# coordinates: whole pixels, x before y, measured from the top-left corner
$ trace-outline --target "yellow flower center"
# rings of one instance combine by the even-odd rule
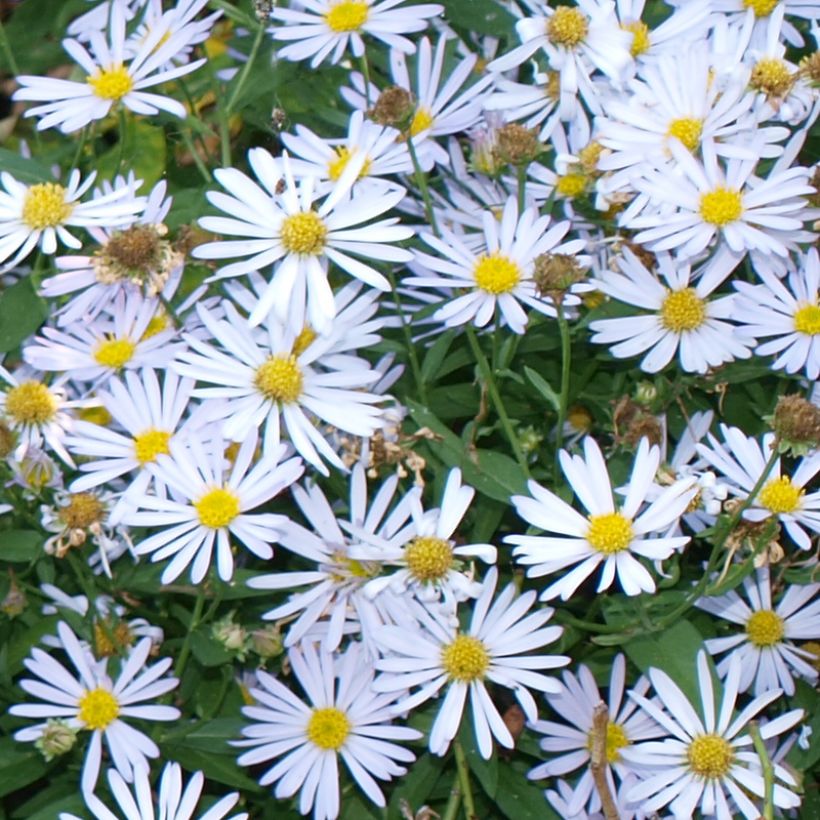
[[[700,215],[705,222],[721,227],[739,219],[743,212],[742,198],[739,191],[723,187],[719,187],[714,190],[701,195],[699,210]]]
[[[568,173],[558,178],[556,184],[556,191],[561,196],[569,198],[574,198],[584,193],[587,187],[587,175],[579,173]]]
[[[585,147],[578,151],[578,157],[580,162],[586,173],[590,174],[596,171],[599,160],[603,151],[603,146],[599,143],[595,141],[590,141]]]
[[[734,752],[729,742],[719,735],[713,734],[705,734],[697,737],[692,740],[687,751],[687,757],[690,768],[698,776],[709,779],[716,779],[724,777],[729,771],[734,759]]]
[[[134,642],[134,635],[127,623],[123,620],[113,624],[110,620],[101,620],[97,619],[94,623],[94,653],[97,658],[108,657],[119,654],[125,649],[132,646]]]
[[[411,136],[414,137],[433,126],[434,118],[432,112],[425,108],[419,107],[416,111],[411,122],[409,130]]]
[[[86,529],[100,520],[104,512],[104,505],[98,497],[91,493],[74,493],[69,496],[69,503],[59,509],[59,516],[69,529]]]
[[[317,337],[317,334],[310,326],[306,325],[294,340],[292,351],[292,355],[297,358],[314,342]]]
[[[558,6],[547,23],[547,35],[549,40],[556,45],[563,46],[569,49],[573,49],[585,40],[588,34],[589,28],[588,20],[580,10],[567,6]]]
[[[239,515],[240,509],[240,502],[238,496],[229,489],[221,488],[216,488],[209,491],[193,504],[201,524],[206,527],[213,529],[225,527]]]
[[[169,441],[172,433],[154,428],[150,428],[135,436],[133,440],[134,450],[136,460],[142,465],[154,462],[159,454],[169,454]]]
[[[314,211],[306,211],[287,217],[282,224],[280,234],[280,239],[285,249],[290,253],[306,255],[318,255],[324,250],[327,233],[327,227],[321,218]]]
[[[112,693],[102,688],[98,688],[88,691],[80,698],[78,719],[84,723],[86,728],[91,730],[104,729],[117,718],[120,711],[119,703]]]
[[[328,163],[328,172],[329,178],[333,181],[339,180],[354,152],[343,146],[335,149],[335,158]],[[372,163],[368,157],[363,164],[357,178],[361,178],[365,176],[369,173]]]
[[[771,646],[779,642],[784,634],[784,623],[781,617],[771,610],[758,610],[753,613],[746,624],[746,631],[750,641],[757,647],[764,647]]]
[[[612,554],[622,551],[627,548],[632,541],[634,536],[630,521],[618,512],[589,516],[589,528],[587,532],[586,539],[593,548],[599,552],[606,554]]]
[[[633,38],[630,50],[632,57],[636,58],[647,52],[651,46],[650,31],[649,27],[643,21],[632,21],[622,26],[623,29],[632,33]]]
[[[703,124],[702,120],[695,118],[684,118],[673,119],[667,130],[667,136],[678,138],[691,153],[699,146],[701,138]]]
[[[358,0],[342,0],[331,7],[324,18],[329,28],[334,32],[338,33],[358,31],[368,18],[369,12],[369,3]]]
[[[607,725],[606,738],[606,755],[607,761],[612,764],[621,760],[620,749],[628,746],[630,742],[623,727],[616,723],[610,721]],[[587,748],[591,753],[593,745],[593,738],[591,730],[587,742]]]
[[[254,380],[255,387],[270,400],[289,404],[296,402],[302,393],[303,385],[303,377],[295,355],[285,356],[270,356],[262,365],[257,368]]]
[[[57,402],[54,396],[43,383],[32,381],[27,381],[13,388],[7,393],[5,407],[6,412],[14,422],[21,424],[29,424],[42,425],[52,420],[57,412]]]
[[[483,642],[474,637],[460,634],[449,644],[442,648],[441,657],[442,667],[452,681],[467,682],[483,679],[490,665],[490,656]]]
[[[102,69],[97,73],[87,77],[87,82],[92,88],[97,96],[105,99],[115,101],[122,98],[132,90],[134,83],[128,71],[120,65],[109,69]]]
[[[477,286],[481,289],[492,294],[500,294],[509,292],[517,285],[521,278],[521,270],[515,262],[503,254],[495,253],[488,255],[482,255],[476,261],[473,272]]]
[[[430,582],[442,580],[453,565],[453,552],[450,543],[444,539],[428,536],[423,536],[415,539],[408,544],[404,552],[405,559],[410,573],[417,581]]]
[[[751,73],[749,83],[753,89],[766,94],[767,96],[781,98],[788,95],[796,79],[796,74],[792,74],[785,62],[776,58],[761,58],[754,66]]]
[[[104,367],[108,367],[117,370],[121,368],[132,359],[136,346],[129,338],[109,338],[97,344],[92,353],[93,357],[97,363]]]
[[[103,405],[97,405],[84,408],[80,408],[77,412],[77,417],[84,421],[96,424],[100,426],[108,426],[113,420],[113,418],[108,410]]]
[[[778,3],[778,0],[743,0],[743,5],[746,9],[751,8],[757,17],[762,17],[770,15]]]
[[[759,504],[775,514],[791,513],[799,507],[804,491],[793,484],[788,476],[782,476],[768,481],[761,490],[758,498]]]
[[[73,204],[65,202],[66,189],[61,185],[54,183],[41,183],[30,186],[25,196],[22,212],[22,221],[30,228],[34,230],[41,230],[48,227],[55,227],[64,223],[73,211]]]
[[[697,294],[693,287],[677,291],[670,291],[663,301],[660,312],[661,323],[666,328],[677,333],[696,329],[704,323],[706,316],[705,302]]]
[[[796,331],[808,335],[816,335],[820,334],[820,306],[814,304],[810,304],[798,308],[794,315],[794,325]]]
[[[170,325],[170,321],[164,309],[160,309],[149,321],[143,334],[140,341],[144,341],[166,330]]]
[[[334,707],[314,709],[308,723],[306,731],[307,738],[315,745],[324,750],[331,750],[338,751],[344,744],[352,728],[350,720],[344,712]]]

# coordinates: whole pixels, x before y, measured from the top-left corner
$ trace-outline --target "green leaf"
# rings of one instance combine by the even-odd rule
[[[412,810],[416,811],[426,804],[444,769],[444,762],[441,758],[425,753],[418,758],[409,770],[407,774],[401,778],[397,787],[392,793],[388,808],[388,820],[398,820],[403,817],[400,808],[402,801],[406,801]]]
[[[499,767],[498,778],[498,786],[494,802],[503,813],[498,815],[514,820],[559,820],[558,815],[554,812],[545,799],[542,786],[536,784],[528,780],[523,772],[517,770],[512,763],[507,763]]]
[[[481,755],[477,747],[472,719],[462,720],[459,736],[470,770],[487,795],[494,800],[498,791],[499,771],[499,757],[496,749],[489,760],[485,760]]]
[[[30,744],[19,744],[8,738],[0,738],[0,797],[4,796],[20,789],[37,780],[45,774],[48,768],[41,754]]]
[[[543,377],[530,367],[525,366],[524,369],[525,374],[532,384],[541,395],[552,407],[558,413],[560,406],[560,396],[553,389]]]
[[[191,650],[194,656],[205,667],[219,666],[232,662],[233,656],[212,635],[209,628],[203,627],[191,634]]]
[[[25,276],[9,288],[0,293],[0,353],[10,352],[19,346],[21,342],[37,330],[46,318],[48,314],[47,304],[36,292],[32,278]]]
[[[18,181],[29,185],[44,182],[54,182],[54,177],[50,168],[45,163],[29,158],[24,157],[17,153],[0,147],[0,171],[7,171]]]
[[[454,25],[463,27],[469,31],[496,36],[510,36],[514,28],[515,18],[495,0],[447,0],[446,5],[446,14],[448,22]]]
[[[724,594],[740,585],[754,570],[754,561],[752,556],[741,564],[733,564],[723,578],[723,579],[707,586],[704,595],[708,597],[719,596]]]
[[[30,652],[31,648],[39,643],[44,635],[51,634],[56,634],[56,625],[60,618],[56,615],[44,615],[37,618],[32,625],[27,625],[11,638],[4,648],[8,650],[8,656],[7,667],[12,675],[16,674],[22,666],[22,661]]]
[[[192,772],[201,770],[207,778],[232,787],[244,790],[257,794],[263,791],[259,784],[244,774],[242,769],[236,764],[235,756],[240,752],[232,749],[226,754],[207,752],[191,748],[184,742],[177,744],[165,743],[161,745],[163,756],[167,759],[176,761],[186,770]]]
[[[14,530],[0,531],[0,560],[14,562],[27,562],[35,559],[42,554],[44,539],[43,535],[36,531],[22,530]]]
[[[450,348],[455,336],[455,330],[448,330],[442,334],[428,350],[421,365],[421,377],[425,384],[436,381],[442,363]]]
[[[99,175],[103,178],[113,179],[117,172],[124,173],[129,170],[133,171],[138,179],[144,181],[139,193],[146,194],[165,173],[166,157],[166,138],[164,129],[160,126],[150,124],[141,118],[130,114],[126,116],[125,133],[118,136],[124,141],[124,145],[117,144],[111,149],[96,159],[96,167]],[[126,158],[120,168],[120,157]]]

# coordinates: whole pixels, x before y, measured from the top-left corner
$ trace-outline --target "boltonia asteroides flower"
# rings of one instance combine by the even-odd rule
[[[577,566],[542,592],[542,599],[549,600],[559,595],[566,601],[599,565],[603,565],[597,590],[601,592],[612,585],[616,574],[627,596],[655,591],[655,581],[636,556],[656,561],[663,560],[688,543],[689,537],[665,535],[681,516],[697,492],[695,477],[682,478],[664,489],[647,508],[642,509],[653,484],[660,460],[660,450],[643,438],[638,448],[623,505],[616,508],[606,463],[595,440],[587,436],[584,440],[584,458],[561,450],[560,459],[562,469],[576,496],[589,513],[584,516],[552,492],[531,480],[528,485],[532,497],[513,495],[512,500],[519,515],[529,523],[545,531],[559,534],[547,536],[511,535],[504,540],[516,546],[514,554],[519,563],[529,567],[528,577],[539,577],[557,572],[573,565]],[[665,533],[659,537],[651,537],[654,533]]]
[[[130,726],[125,719],[172,721],[180,716],[179,710],[170,706],[141,703],[161,696],[175,688],[178,680],[163,676],[173,663],[170,657],[145,667],[152,644],[150,637],[143,639],[123,661],[118,676],[112,681],[107,672],[107,661],[98,661],[80,645],[76,636],[66,624],[61,622],[57,625],[61,644],[77,672],[77,676],[36,646],[23,664],[40,680],[24,679],[18,683],[27,693],[41,699],[41,703],[21,704],[11,706],[10,714],[34,718],[63,718],[71,729],[93,732],[86,756],[81,781],[83,794],[92,793],[98,777],[102,755],[102,740],[106,742],[113,764],[127,782],[132,782],[136,770],[148,768],[148,759],[159,756],[159,749],[146,735]],[[21,741],[37,741],[47,724],[41,723],[15,732],[15,739]]]
[[[530,688],[543,692],[558,693],[561,684],[539,671],[561,667],[570,661],[566,656],[529,653],[557,640],[564,630],[559,626],[546,626],[554,611],[549,607],[529,612],[537,595],[533,590],[518,596],[512,582],[493,600],[498,578],[497,569],[491,568],[483,582],[481,593],[474,604],[469,628],[462,633],[455,622],[442,623],[417,604],[412,608],[419,622],[417,627],[384,626],[375,633],[385,655],[375,666],[384,673],[373,682],[376,692],[401,692],[418,685],[419,690],[400,699],[394,708],[400,713],[412,709],[447,689],[430,733],[429,748],[436,755],[443,756],[459,730],[466,701],[469,696],[478,751],[487,760],[493,752],[493,737],[505,748],[514,748],[513,738],[491,698],[486,685],[492,683],[511,689],[529,721],[537,720],[537,707]]]
[[[305,815],[313,809],[313,820],[335,820],[339,812],[339,757],[368,799],[382,808],[387,803],[375,779],[388,780],[406,773],[405,765],[414,762],[416,755],[392,741],[412,741],[422,736],[417,730],[392,724],[396,695],[377,693],[372,688],[373,670],[363,657],[362,647],[354,642],[342,655],[319,651],[314,644],[305,643],[289,650],[288,657],[295,675],[307,697],[306,703],[281,682],[263,670],[257,672],[258,687],[252,689],[251,694],[258,705],[243,707],[243,714],[254,722],[242,729],[245,739],[234,742],[235,746],[251,748],[237,759],[239,765],[255,765],[282,758],[259,778],[261,786],[276,784],[274,794],[279,800],[299,793],[299,812]]]

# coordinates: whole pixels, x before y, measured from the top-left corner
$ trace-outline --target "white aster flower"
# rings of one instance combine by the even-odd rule
[[[531,524],[545,531],[561,534],[557,536],[512,535],[504,539],[515,546],[514,555],[519,563],[528,566],[527,577],[541,577],[577,564],[573,570],[544,590],[541,599],[548,600],[560,595],[563,601],[569,599],[580,585],[603,563],[603,567],[597,591],[608,589],[617,575],[625,594],[632,595],[655,591],[655,581],[636,556],[656,561],[664,560],[688,543],[689,537],[650,537],[655,533],[666,533],[679,519],[696,493],[695,478],[687,477],[674,482],[642,510],[651,488],[660,462],[660,450],[643,438],[638,448],[623,505],[616,509],[606,463],[598,445],[591,437],[584,438],[584,457],[570,455],[566,450],[560,453],[561,467],[577,498],[589,513],[585,517],[552,492],[531,480],[528,485],[532,497],[513,495],[512,500],[519,515]]]
[[[156,801],[152,793],[148,772],[144,770],[136,770],[132,789],[115,769],[108,769],[107,776],[110,790],[124,820],[156,820],[155,808],[161,820],[191,820],[202,791],[205,781],[202,772],[195,772],[183,790],[182,769],[178,763],[168,762],[163,769],[158,786],[158,794]],[[222,798],[208,810],[197,816],[197,820],[223,820],[239,800],[239,792],[234,792]],[[85,795],[87,805],[96,820],[121,820],[95,795]],[[248,820],[247,811],[232,815],[226,820]],[[73,814],[62,812],[58,820],[82,820]]]
[[[654,373],[663,369],[678,354],[681,370],[704,374],[710,369],[734,360],[750,358],[753,341],[738,336],[734,325],[724,320],[733,316],[734,295],[709,298],[737,265],[740,257],[721,250],[698,271],[692,272],[690,265],[663,252],[656,256],[658,272],[652,274],[629,248],[624,247],[618,261],[621,273],[602,268],[593,282],[601,292],[620,302],[645,309],[652,313],[592,321],[593,343],[612,345],[609,352],[619,359],[645,354],[639,366],[646,372]]]
[[[640,766],[643,780],[627,793],[627,798],[639,804],[644,812],[652,812],[668,805],[677,820],[693,817],[696,809],[719,820],[732,820],[740,815],[748,820],[758,820],[761,812],[748,795],[764,797],[764,784],[759,757],[753,749],[750,734],[740,734],[755,715],[782,695],[782,690],[774,689],[754,699],[734,718],[734,713],[741,671],[739,658],[735,657],[726,676],[721,701],[717,705],[706,651],[701,650],[696,657],[701,710],[695,708],[680,689],[665,672],[651,667],[648,674],[660,703],[635,693],[629,694],[670,736],[662,741],[650,741],[625,748],[622,754],[628,762]],[[796,788],[796,781],[782,765],[775,764],[774,804],[780,809],[793,809],[800,805],[800,798],[786,787]],[[794,709],[761,726],[760,733],[763,739],[772,738],[791,728],[804,714],[802,709]]]
[[[423,287],[469,289],[467,293],[455,295],[433,315],[433,319],[452,327],[470,323],[482,328],[493,320],[497,308],[503,321],[516,333],[524,334],[528,320],[520,302],[545,315],[556,316],[556,309],[552,299],[541,294],[536,274],[539,257],[560,257],[566,266],[580,274],[588,262],[586,257],[578,256],[585,246],[584,239],[562,241],[572,224],[567,220],[550,226],[550,216],[538,216],[536,208],[529,208],[519,216],[516,198],[511,196],[505,203],[500,223],[492,212],[483,212],[483,235],[480,249],[448,230],[443,228],[441,238],[423,233],[422,238],[439,256],[416,252],[415,259],[418,267],[432,271],[434,275],[422,275],[404,278],[404,285]],[[563,302],[569,307],[581,303],[577,296],[568,293]]]
[[[539,671],[561,667],[570,661],[566,656],[530,653],[558,639],[564,630],[559,626],[545,626],[554,612],[550,607],[527,613],[537,598],[533,590],[516,597],[515,585],[509,583],[493,602],[498,576],[497,569],[492,567],[484,580],[480,595],[473,605],[469,629],[461,633],[457,622],[441,623],[420,607],[415,610],[420,624],[410,629],[399,626],[384,626],[375,633],[385,655],[375,666],[384,673],[374,681],[375,691],[402,692],[411,687],[420,687],[417,691],[400,699],[394,709],[400,713],[415,708],[437,694],[446,686],[447,691],[430,732],[429,749],[436,755],[443,756],[459,730],[466,701],[469,695],[477,747],[483,758],[490,759],[493,749],[493,737],[504,747],[513,748],[514,740],[486,689],[489,682],[512,690],[529,722],[537,720],[537,706],[530,689],[554,693],[560,691],[560,683]]]
[[[771,17],[777,14],[793,16],[816,21],[820,15],[820,4],[815,0],[705,0],[711,11],[719,13],[734,25],[738,25],[752,23],[754,31],[754,42],[758,43],[765,39]],[[804,41],[798,29],[787,21],[783,26],[783,36],[791,45],[799,47],[803,45]],[[670,4],[678,6],[689,4],[692,0],[670,0]]]
[[[66,188],[57,182],[45,182],[28,185],[19,182],[8,172],[0,172],[0,181],[5,190],[0,192],[0,261],[5,269],[12,267],[28,256],[38,244],[43,253],[50,255],[56,253],[58,240],[69,248],[78,249],[83,245],[67,228],[80,226],[86,230],[97,227],[114,228],[128,223],[146,206],[145,198],[134,196],[134,186],[124,185],[104,194],[94,196],[86,202],[78,201],[91,187],[96,175],[92,173],[82,184],[79,170],[75,170],[70,174]]]
[[[706,647],[711,654],[716,655],[732,650],[719,663],[717,669],[721,678],[727,674],[734,656],[740,657],[742,671],[739,683],[739,693],[753,688],[756,696],[779,687],[789,696],[795,693],[794,675],[815,684],[819,675],[811,662],[816,658],[814,654],[795,645],[794,639],[806,641],[820,639],[820,602],[817,598],[820,584],[789,584],[776,607],[773,606],[769,566],[756,569],[755,576],[746,578],[743,583],[746,601],[734,589],[722,596],[701,598],[695,603],[698,608],[743,627],[743,632],[707,640]]]
[[[806,529],[816,533],[820,532],[820,491],[806,493],[806,487],[820,470],[820,452],[814,452],[800,460],[792,474],[782,473],[780,457],[776,459],[762,487],[743,514],[744,518],[753,521],[762,521],[770,517],[776,517],[799,548],[805,550],[811,549],[811,539]],[[720,428],[725,444],[721,444],[713,435],[708,436],[709,445],[700,444],[696,447],[703,458],[729,480],[729,492],[740,499],[745,499],[762,476],[775,442],[774,432],[765,434],[760,443],[753,437],[748,437],[738,428],[722,424]]]
[[[816,380],[820,374],[820,258],[815,247],[805,255],[800,255],[784,280],[762,259],[755,259],[755,270],[763,285],[753,285],[738,280],[733,283],[740,296],[735,301],[731,318],[741,323],[740,332],[756,338],[775,337],[758,345],[754,352],[761,356],[774,356],[773,368],[793,374],[803,370],[808,379]]]
[[[98,661],[80,645],[76,636],[65,623],[60,622],[57,627],[62,646],[77,672],[77,676],[36,646],[24,663],[27,669],[41,680],[24,679],[19,682],[20,687],[29,694],[41,699],[40,703],[16,704],[9,709],[10,714],[33,718],[63,718],[73,730],[87,730],[93,733],[86,755],[81,778],[81,788],[84,796],[93,792],[99,773],[104,738],[115,767],[127,782],[133,781],[135,772],[149,768],[148,758],[159,757],[159,749],[146,735],[132,727],[125,719],[172,721],[180,716],[179,710],[170,706],[142,703],[162,696],[177,686],[177,679],[163,676],[173,663],[170,657],[145,667],[153,642],[145,637],[123,661],[115,681],[107,673],[108,659]],[[47,724],[41,723],[15,732],[14,739],[25,742],[38,740]]]
[[[89,34],[90,52],[75,39],[63,40],[63,47],[86,74],[84,82],[55,78],[23,75],[15,78],[22,87],[15,92],[13,99],[44,103],[26,111],[25,116],[39,116],[38,131],[56,126],[64,133],[76,131],[91,122],[106,117],[114,106],[121,105],[139,115],[153,115],[162,110],[181,118],[186,116],[185,107],[176,100],[143,90],[187,74],[204,64],[204,58],[175,68],[161,69],[189,40],[186,29],[173,30],[173,19],[165,18],[165,24],[155,26],[144,40],[138,52],[130,60],[126,50],[126,26],[125,3],[113,0],[107,37],[98,31]]]
[[[257,672],[258,687],[250,690],[258,705],[243,707],[243,714],[254,722],[242,729],[244,738],[233,745],[252,748],[236,760],[241,765],[254,765],[282,758],[259,778],[262,786],[277,783],[273,794],[280,799],[290,797],[299,792],[299,812],[305,815],[313,809],[313,820],[336,820],[340,807],[338,762],[339,756],[363,792],[376,806],[385,807],[386,801],[375,779],[389,780],[406,772],[404,765],[414,762],[415,754],[391,741],[412,741],[422,736],[417,730],[391,724],[395,694],[385,695],[372,690],[373,668],[365,661],[361,647],[353,642],[343,655],[317,651],[314,644],[306,643],[299,648],[293,648],[287,653],[294,672],[308,699],[306,703],[273,676],[261,670]]]
[[[220,234],[238,236],[236,240],[207,243],[194,249],[194,256],[206,259],[220,259],[248,256],[247,260],[233,263],[219,269],[215,278],[238,276],[277,263],[269,285],[250,317],[251,325],[259,325],[272,309],[281,321],[303,314],[306,303],[309,323],[318,332],[326,332],[335,314],[332,290],[328,282],[328,266],[331,262],[372,287],[385,291],[390,291],[389,281],[375,269],[354,257],[391,262],[408,262],[412,257],[411,252],[386,244],[407,239],[414,235],[411,228],[398,225],[398,218],[388,218],[369,224],[363,224],[393,208],[406,192],[394,185],[388,190],[373,188],[350,199],[350,190],[366,160],[364,153],[353,156],[327,196],[315,207],[314,178],[306,178],[295,184],[287,158],[274,158],[263,148],[249,150],[248,160],[262,187],[235,168],[215,170],[215,177],[229,193],[208,192],[208,201],[231,217],[204,217],[200,222],[203,228]]]
[[[646,0],[616,0],[616,12],[622,28],[632,34],[630,53],[638,61],[643,63],[679,49],[684,50],[695,40],[700,39],[707,32],[711,19],[711,10],[706,3],[690,2],[652,28],[642,19],[646,9]]]
[[[338,63],[348,48],[354,57],[361,57],[365,52],[364,34],[382,41],[390,48],[409,53],[415,51],[415,45],[402,35],[425,30],[428,19],[442,13],[444,7],[436,3],[397,7],[405,0],[307,0],[299,0],[297,8],[274,8],[271,17],[280,25],[272,29],[273,39],[281,41],[296,41],[278,50],[279,56],[292,61],[311,59],[311,68],[315,68],[329,56],[333,64]]]
[[[538,139],[543,142],[547,142],[559,121],[560,75],[555,70],[547,72],[536,72],[530,83],[520,83],[500,77],[495,81],[495,89],[484,102],[484,108],[489,111],[498,111],[506,122],[523,120],[523,125],[529,129],[539,128]]]
[[[254,513],[250,511],[268,501],[296,480],[303,471],[301,459],[293,458],[280,463],[285,445],[262,456],[252,465],[258,439],[254,430],[247,434],[232,463],[226,465],[224,442],[215,436],[207,449],[193,433],[185,442],[168,441],[169,455],[159,454],[150,466],[156,477],[173,491],[175,500],[148,494],[134,495],[131,500],[140,511],[126,513],[122,523],[161,529],[136,545],[137,555],[152,554],[153,563],[174,556],[162,573],[162,584],[170,584],[191,564],[191,582],[199,584],[210,569],[215,545],[217,572],[223,581],[231,580],[234,569],[231,536],[240,541],[258,558],[269,559],[273,556],[272,543],[278,540],[283,517],[270,513]]]

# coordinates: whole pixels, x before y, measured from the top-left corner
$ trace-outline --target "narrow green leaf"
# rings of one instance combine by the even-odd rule
[[[44,535],[35,531],[14,529],[12,530],[0,531],[0,561],[19,562],[26,562],[36,559],[43,552]]]
[[[435,381],[440,369],[441,365],[445,358],[455,337],[455,330],[448,330],[440,335],[439,337],[429,349],[423,360],[421,368],[421,374],[422,378],[425,383],[430,383]]]
[[[0,293],[0,354],[16,349],[21,342],[38,329],[48,315],[47,303],[36,293],[31,277],[25,276],[12,286]]]
[[[546,380],[530,367],[524,366],[524,372],[531,383],[541,395],[552,407],[558,413],[560,406],[560,395],[553,390]]]

